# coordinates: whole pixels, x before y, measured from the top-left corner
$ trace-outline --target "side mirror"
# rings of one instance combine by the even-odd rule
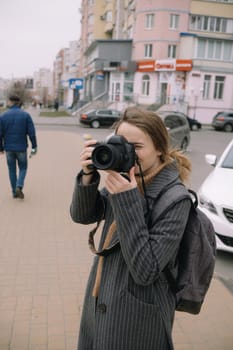
[[[214,167],[216,164],[217,160],[217,156],[213,154],[206,154],[205,157],[205,161],[210,165]]]

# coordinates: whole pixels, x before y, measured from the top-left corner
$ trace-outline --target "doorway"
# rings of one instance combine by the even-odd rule
[[[162,105],[167,103],[167,85],[169,84],[165,83],[161,83],[161,100],[160,102]]]

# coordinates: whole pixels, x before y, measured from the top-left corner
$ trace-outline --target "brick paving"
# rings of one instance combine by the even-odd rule
[[[12,199],[8,177],[5,156],[0,155],[0,243],[0,350],[75,350],[76,346],[82,305],[86,282],[92,258],[87,245],[87,234],[90,228],[73,223],[69,215],[69,209],[75,176],[79,166],[80,141],[75,133],[60,131],[37,131],[39,148],[38,154],[29,159],[29,167],[24,190],[25,200]],[[233,298],[231,293],[216,276],[211,285],[203,310],[199,316],[193,316],[177,312],[174,328],[175,350],[233,350]],[[72,117],[66,120],[74,122]],[[61,118],[58,122],[63,123]]]

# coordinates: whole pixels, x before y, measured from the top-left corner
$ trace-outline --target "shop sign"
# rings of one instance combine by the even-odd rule
[[[95,73],[96,80],[104,80],[104,72],[101,70],[97,71]]]
[[[173,59],[171,60],[156,60],[155,65],[155,71],[188,71],[192,70],[192,60],[186,59],[176,59],[178,60]]]
[[[191,71],[192,69],[192,60],[190,59],[161,59],[163,60],[159,60],[153,61],[155,60],[147,61],[141,61],[137,63],[137,71],[142,72],[163,71]]]
[[[176,62],[176,70],[179,71],[191,71],[192,69],[192,60],[190,59],[177,59]]]
[[[175,71],[176,65],[176,61],[175,59],[173,60],[156,60],[155,65],[155,71]]]
[[[155,69],[155,61],[153,60],[149,60],[151,61],[141,61],[137,63],[137,71],[142,72],[153,72]]]
[[[71,89],[75,89],[78,90],[83,89],[83,79],[77,78],[71,78],[73,79],[69,79],[69,85]]]
[[[104,80],[104,75],[98,74],[96,74],[96,80]]]

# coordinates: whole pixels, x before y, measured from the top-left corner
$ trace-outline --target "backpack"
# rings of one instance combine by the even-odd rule
[[[214,272],[216,252],[216,244],[214,227],[209,219],[198,207],[198,200],[197,195],[193,190],[188,190],[190,195],[191,203],[191,207],[187,223],[180,245],[177,258],[178,268],[178,275],[175,279],[168,265],[163,271],[169,283],[171,289],[176,296],[176,310],[186,312],[192,314],[198,314],[200,311],[206,294],[210,285]],[[176,191],[167,191],[161,196],[156,204],[156,209],[161,211],[161,215],[164,211],[164,208],[168,208],[168,203],[171,205],[187,197],[187,191],[184,192],[185,187],[181,184],[178,185],[183,187],[180,197],[179,194],[179,188],[177,192],[177,184],[176,186]]]

